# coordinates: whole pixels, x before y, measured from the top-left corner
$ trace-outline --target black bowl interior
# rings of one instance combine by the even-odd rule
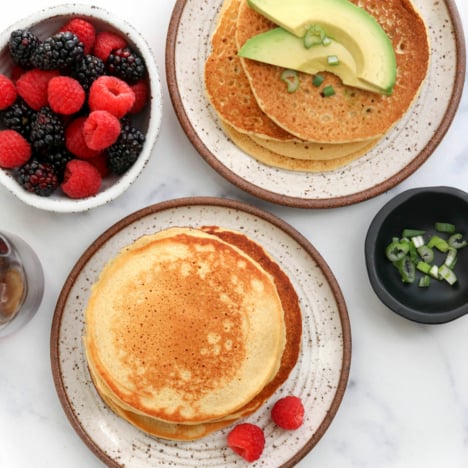
[[[394,237],[400,237],[404,228],[424,229],[428,234],[435,233],[434,222],[449,222],[455,225],[457,229],[468,241],[468,193],[448,187],[438,187],[436,188],[414,189],[402,193],[385,205],[371,223],[366,239],[365,251],[367,268],[372,287],[381,300],[394,311],[412,320],[425,323],[440,323],[450,321],[468,312],[468,246],[459,250],[457,263],[454,269],[458,280],[452,287],[444,281],[432,280],[429,288],[420,288],[417,283],[409,284],[402,283],[399,272],[385,256],[385,249]],[[444,254],[439,254],[436,250],[436,260],[439,259],[439,264],[443,262]]]

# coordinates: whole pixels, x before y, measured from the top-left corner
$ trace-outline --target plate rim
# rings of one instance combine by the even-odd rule
[[[182,98],[177,85],[175,58],[179,23],[185,7],[189,2],[198,0],[176,0],[170,19],[166,40],[165,67],[166,77],[171,103],[181,126],[193,146],[206,162],[227,181],[244,191],[259,198],[281,205],[299,208],[312,208],[316,209],[333,208],[359,203],[377,196],[399,184],[415,172],[432,154],[443,139],[451,125],[460,103],[463,91],[466,71],[466,45],[461,18],[454,0],[442,0],[447,7],[453,28],[456,48],[455,53],[455,77],[449,102],[441,121],[434,134],[415,158],[402,169],[385,180],[369,188],[347,195],[319,199],[315,198],[310,199],[286,195],[259,187],[253,183],[244,179],[226,166],[211,152],[198,135],[186,112]]]
[[[98,458],[109,466],[116,467],[121,466],[95,442],[80,422],[70,401],[66,387],[62,378],[62,368],[59,353],[61,325],[66,303],[72,288],[77,278],[83,269],[90,260],[108,240],[131,224],[149,215],[155,215],[159,212],[192,206],[211,206],[231,209],[257,217],[273,225],[297,242],[316,263],[327,281],[335,300],[340,322],[343,347],[340,374],[335,393],[328,412],[317,429],[298,452],[293,455],[282,467],[292,467],[308,454],[324,435],[337,413],[343,399],[348,384],[351,362],[352,344],[350,320],[344,296],[335,276],[323,257],[307,238],[284,220],[271,213],[240,201],[215,197],[198,196],[200,197],[183,197],[160,202],[138,210],[126,216],[113,224],[99,235],[84,251],[75,263],[65,281],[58,297],[52,320],[50,336],[50,362],[54,384],[61,405],[72,427],[85,444]]]

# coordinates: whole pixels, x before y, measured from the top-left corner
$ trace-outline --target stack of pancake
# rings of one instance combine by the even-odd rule
[[[238,51],[248,39],[277,26],[249,7],[246,0],[225,0],[217,21],[217,26],[211,39],[212,49],[205,65],[205,84],[208,98],[217,114],[226,133],[236,145],[249,155],[268,165],[291,170],[317,172],[333,170],[343,166],[365,154],[384,136],[405,113],[417,96],[428,71],[430,52],[426,27],[410,0],[353,0],[377,19],[393,44],[397,65],[397,79],[391,96],[345,86],[337,76],[323,71],[324,85],[332,85],[336,94],[327,98],[321,94],[321,89],[313,85],[310,75],[299,73],[300,84],[298,90],[290,94],[281,78],[282,68],[237,56]]]
[[[91,377],[103,401],[118,415],[148,434],[172,440],[192,440],[201,438],[255,412],[288,377],[298,358],[302,329],[302,321],[298,298],[288,277],[260,245],[241,233],[213,226],[197,229],[184,227],[172,228],[142,237],[124,249],[105,266],[92,290],[85,314],[86,330],[84,345]]]

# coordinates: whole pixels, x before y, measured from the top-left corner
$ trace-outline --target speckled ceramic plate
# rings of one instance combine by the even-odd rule
[[[210,38],[223,0],[178,0],[173,11],[168,33],[166,52],[166,71],[170,95],[179,120],[189,139],[204,159],[225,178],[242,189],[259,197],[279,204],[307,208],[328,208],[356,203],[375,196],[398,184],[421,166],[433,152],[449,128],[459,103],[463,86],[466,62],[464,38],[460,19],[453,0],[413,0],[428,27],[431,44],[431,63],[429,72],[418,99],[396,126],[374,148],[361,158],[338,170],[320,173],[302,173],[272,168],[257,162],[241,151],[225,136],[214,113],[206,99],[203,81],[204,62],[210,51]]]
[[[245,233],[267,250],[290,278],[299,296],[303,319],[303,331],[301,355],[288,380],[266,404],[248,419],[265,429],[266,445],[262,458],[251,466],[293,466],[311,450],[328,428],[340,405],[348,378],[351,353],[351,339],[347,309],[338,284],[326,263],[316,250],[304,237],[283,221],[259,209],[233,201],[209,198],[175,200],[151,206],[128,216],[104,232],[84,253],[67,278],[57,304],[51,331],[51,361],[56,388],[63,407],[74,429],[93,452],[109,466],[142,467],[159,465],[216,467],[243,466],[242,459],[226,447],[226,436],[229,428],[214,433],[199,441],[178,443],[154,438],[146,435],[115,415],[105,406],[95,390],[89,375],[83,351],[82,338],[84,332],[83,313],[91,288],[106,262],[138,237],[173,226],[185,226],[218,225]],[[269,414],[272,402],[283,394],[295,394],[303,399],[306,414],[303,426],[293,433],[278,429],[271,421]]]

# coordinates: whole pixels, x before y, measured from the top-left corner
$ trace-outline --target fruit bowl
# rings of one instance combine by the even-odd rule
[[[146,66],[145,78],[147,86],[147,102],[140,111],[128,113],[123,117],[144,135],[139,155],[130,167],[120,173],[100,168],[102,178],[98,191],[89,195],[68,196],[60,186],[49,195],[44,196],[28,191],[17,181],[18,168],[0,168],[0,183],[18,198],[27,204],[43,210],[59,212],[79,212],[103,205],[121,195],[135,180],[147,164],[159,134],[162,115],[162,94],[159,73],[151,49],[141,34],[125,21],[115,17],[110,12],[95,6],[75,4],[64,4],[40,10],[32,15],[17,22],[11,26],[0,35],[0,73],[15,80],[15,74],[24,73],[24,69],[18,73],[18,67],[11,55],[9,45],[11,33],[17,30],[29,30],[42,41],[57,33],[63,26],[73,19],[79,18],[88,22],[94,26],[96,33],[103,32],[115,34],[123,39],[128,47],[137,53]],[[64,130],[77,113],[72,116],[63,115]],[[1,131],[7,129],[3,120],[0,124]],[[91,103],[85,102],[80,112],[88,106],[91,108]],[[90,95],[90,90],[85,88],[86,100]],[[118,117],[122,130],[125,123]],[[110,74],[107,62],[105,74]],[[35,157],[35,146],[31,154]],[[102,175],[103,170],[107,173]]]
[[[424,287],[419,284],[419,279],[426,274],[415,268],[415,280],[412,284],[404,282],[401,275],[386,255],[386,249],[393,239],[402,237],[403,230],[412,229],[425,231],[423,235],[427,242],[434,234],[443,239],[451,236],[447,233],[435,230],[435,223],[453,224],[464,239],[468,241],[468,193],[452,187],[425,187],[408,190],[391,199],[377,214],[371,223],[366,236],[365,245],[366,265],[372,288],[383,303],[395,312],[406,318],[420,323],[433,324],[444,323],[458,318],[468,313],[468,246],[457,249],[456,262],[453,268],[457,281],[452,285],[443,279],[431,277],[429,285]],[[434,246],[434,259],[429,263],[438,265],[439,272],[448,252],[441,252]]]

